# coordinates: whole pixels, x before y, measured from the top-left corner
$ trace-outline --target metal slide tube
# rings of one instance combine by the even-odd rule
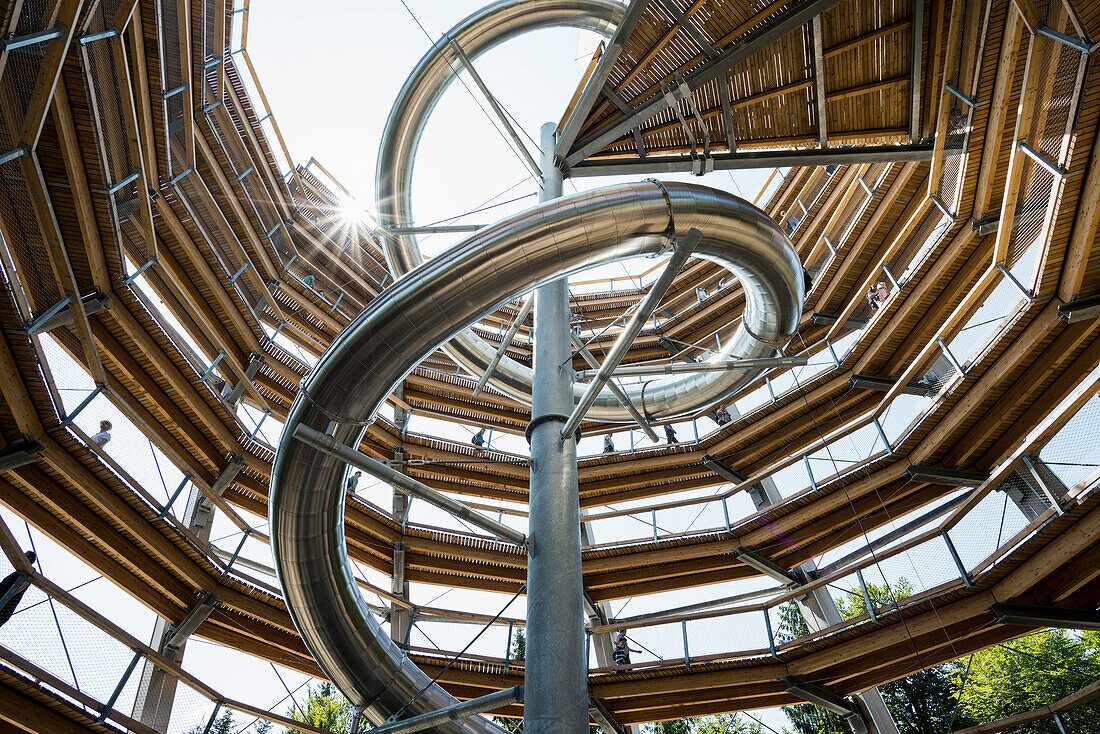
[[[652,426],[635,406],[630,402],[629,398],[615,380],[613,375],[607,382],[608,387],[651,441],[656,443],[659,439]],[[571,336],[573,345],[577,352],[592,368],[591,375],[597,374],[600,364],[588,348],[581,340],[575,336]],[[575,373],[575,379],[579,379],[580,372]]]
[[[534,356],[535,383],[530,434],[529,536],[527,571],[527,650],[524,679],[525,695],[523,730],[528,734],[554,734],[584,731],[588,724],[587,685],[576,443],[571,433],[563,440],[559,431],[573,405],[568,278],[560,277],[536,289]],[[540,201],[549,201],[562,196],[562,177],[553,160],[555,124],[543,125],[540,139],[542,178]]]
[[[455,26],[421,59],[401,90],[390,113],[380,146],[376,175],[376,205],[380,224],[387,228],[412,226],[411,201],[412,172],[417,144],[431,112],[455,75],[448,39],[459,43],[470,59],[526,31],[555,26],[577,27],[610,36],[625,7],[610,0],[505,0],[479,10]],[[718,395],[731,393],[743,384],[738,373],[716,372],[650,382],[643,389],[639,386],[625,386],[631,403],[650,419],[658,420],[698,410],[714,403]],[[524,404],[531,405],[533,378],[531,369],[504,356],[487,382],[496,390]],[[470,331],[457,336],[443,348],[471,374],[482,375],[497,350]],[[414,235],[388,236],[383,240],[388,266],[397,280],[424,262]],[[744,322],[765,343],[730,341],[713,360],[770,357],[781,343],[771,344],[761,323]],[[603,390],[588,410],[589,419],[626,423],[633,418],[610,390]],[[797,308],[801,308],[801,265],[797,269]],[[574,402],[581,397],[583,386],[575,385]],[[746,285],[740,271],[723,262]],[[710,236],[707,222],[699,222],[700,228]],[[700,400],[684,402],[687,394],[693,394]],[[728,234],[714,233],[720,240]],[[677,224],[682,213],[675,212]]]
[[[473,397],[477,397],[491,376],[500,360],[506,353],[507,349],[518,330],[531,311],[534,301],[534,293],[527,296],[509,329],[504,336],[493,358],[472,392]]]
[[[572,273],[625,258],[656,254],[693,227],[704,233],[695,254],[737,271],[747,299],[741,329],[728,343],[738,344],[738,357],[773,356],[776,345],[785,342],[798,326],[802,297],[802,268],[786,237],[764,213],[730,194],[696,185],[669,182],[620,185],[559,198],[479,230],[384,290],[333,342],[304,381],[288,415],[273,469],[269,501],[272,549],[287,605],[303,640],[329,678],[378,725],[426,688],[408,713],[417,715],[449,706],[456,701],[403,655],[401,650],[383,633],[361,596],[347,555],[343,523],[345,463],[292,437],[298,425],[305,425],[351,447],[357,445],[376,411],[409,371],[455,334],[527,291]],[[682,394],[670,395],[663,409],[679,411],[729,398],[729,387],[691,374]],[[500,732],[498,728],[480,717],[436,727],[443,734]],[[756,379],[758,370],[740,370],[732,389]],[[654,406],[649,393],[660,381],[647,382],[644,404]],[[560,424],[546,424],[557,435]],[[576,517],[571,532],[580,534]]]
[[[654,312],[678,273],[691,255],[701,238],[701,232],[693,227],[680,241],[662,272],[620,333],[593,380],[588,385],[562,430],[562,436],[571,435],[579,425],[616,368],[627,353],[648,319]]]
[[[807,365],[808,357],[804,356],[733,360],[718,362],[710,362],[630,365],[617,367],[611,377],[654,376],[669,374],[683,374],[699,372],[770,368],[800,366]],[[592,379],[598,373],[597,369],[575,371],[575,375],[578,380]]]
[[[522,547],[527,543],[525,535],[433,489],[415,479],[393,469],[389,466],[304,425],[299,425],[294,432],[294,437],[321,451],[363,471],[405,493],[434,505],[506,542]]]

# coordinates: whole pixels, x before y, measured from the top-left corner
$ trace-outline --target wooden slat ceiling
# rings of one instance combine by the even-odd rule
[[[638,127],[646,156],[703,151],[707,135],[711,151],[815,147],[819,144],[818,95],[813,31],[817,23],[805,23],[701,86],[673,107],[665,106]],[[910,142],[912,95],[914,5],[912,0],[884,3],[867,0],[840,0],[821,13],[825,129],[829,146],[874,145]],[[689,79],[712,58],[756,37],[772,23],[808,3],[770,2],[723,3],[710,0],[643,0],[645,8],[608,75],[605,89],[585,115],[573,151],[626,117],[632,111],[675,87],[681,79]],[[588,156],[592,160],[639,156],[638,137],[628,132]],[[933,38],[932,3],[923,3],[922,57],[927,61],[929,38]],[[726,85],[735,139],[732,148],[718,87]]]

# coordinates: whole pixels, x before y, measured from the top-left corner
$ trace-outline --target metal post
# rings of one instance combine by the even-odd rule
[[[573,407],[568,281],[563,277],[536,290],[534,362],[535,375],[530,433],[531,476],[529,509],[527,654],[525,665],[524,715],[523,728],[526,734],[551,734],[586,731],[588,726],[587,673],[585,668],[583,584],[581,570],[580,519],[575,440],[572,434],[561,436],[561,429]],[[561,197],[562,176],[554,161],[555,125],[549,122],[541,128],[542,172],[540,202]]]
[[[97,383],[94,389],[85,398],[62,422],[61,426],[66,427],[73,424],[76,418],[91,401],[105,389],[105,385]]]
[[[139,661],[142,657],[142,652],[137,650],[108,700],[104,705],[99,715],[96,720],[97,723],[104,723],[112,711],[117,700]]]
[[[215,706],[205,727],[203,730],[203,734],[208,734],[213,726],[223,705],[223,701],[216,701]]]
[[[511,342],[520,327],[530,313],[534,300],[534,293],[527,296],[509,329],[502,338],[501,343],[489,365],[475,387],[472,394],[476,398],[490,378],[500,361],[504,357]]]
[[[965,368],[956,358],[943,340],[938,338],[937,342],[940,347],[942,352],[959,374],[963,375],[967,374]]]
[[[504,661],[505,670],[507,671],[510,666],[512,643],[514,627],[514,622],[508,622],[508,631]]]
[[[371,734],[407,734],[437,727],[442,728],[445,724],[480,713],[495,710],[524,700],[524,686],[515,687],[496,692],[407,719],[390,722],[371,730]],[[587,704],[583,711],[587,719]]]
[[[857,568],[855,572],[865,603],[870,621],[874,623],[878,622],[875,612],[873,603],[868,591],[862,572],[862,570]]]
[[[164,518],[170,511],[176,500],[182,492],[186,485],[191,481],[192,477],[189,473],[185,473],[181,482],[158,514],[158,519]]]
[[[877,417],[875,417],[872,422],[876,428],[877,432],[885,447],[890,454],[894,454],[894,448],[890,442],[882,426]]]
[[[166,732],[170,722],[178,680],[168,673],[145,658],[131,715],[144,724],[157,731]],[[191,493],[179,519],[202,541],[208,544],[213,523],[211,519],[214,507],[193,482],[189,475],[185,475],[185,483],[191,483]],[[185,640],[172,647],[166,645],[167,641],[173,637],[176,631],[165,619],[157,618],[150,645],[171,661],[178,663],[183,660],[185,649]],[[217,716],[217,708],[211,720]]]
[[[815,479],[809,459],[809,456],[804,454],[802,458],[809,480],[811,488],[815,491],[819,491],[818,485],[816,483]]]
[[[619,335],[593,380],[589,384],[576,407],[572,412],[561,432],[562,436],[569,436],[577,428],[618,365],[627,352],[679,272],[691,255],[703,235],[699,230],[693,228],[679,241],[664,270],[645,297]],[[571,352],[564,356],[563,362],[571,361]]]
[[[527,539],[523,534],[431,488],[412,477],[405,475],[389,466],[304,425],[298,425],[293,435],[297,439],[345,462],[407,494],[411,497],[418,497],[487,532],[504,541],[523,547]]]
[[[608,381],[607,386],[631,415],[642,430],[652,442],[656,443],[660,440],[651,425],[642,413],[632,402],[616,381],[614,374]],[[593,369],[589,377],[595,376],[600,366],[598,362],[584,343],[575,335],[571,334],[571,341],[577,352]],[[581,375],[586,371],[575,372],[575,379],[582,379]]]
[[[775,641],[769,613],[769,608],[764,606],[763,613],[768,637],[770,656],[776,657],[776,652]]]
[[[965,566],[962,561],[947,531],[940,533],[947,546],[950,555],[964,584],[967,588],[971,588],[973,585]]]
[[[220,578],[223,578],[228,575],[241,552],[253,529],[250,528],[245,530],[237,547],[226,564]]]

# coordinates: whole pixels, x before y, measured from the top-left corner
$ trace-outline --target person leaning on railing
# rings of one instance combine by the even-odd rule
[[[614,645],[613,658],[615,665],[630,665],[630,652],[641,653],[641,650],[634,649],[629,647],[628,640],[624,630],[618,630],[613,641]]]
[[[111,439],[110,431],[113,427],[111,422],[108,420],[101,420],[99,428],[99,432],[90,437],[90,441],[102,449]]]

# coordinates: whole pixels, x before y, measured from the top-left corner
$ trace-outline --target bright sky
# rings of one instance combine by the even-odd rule
[[[286,0],[257,0],[250,8],[249,50],[295,163],[317,157],[368,209],[372,209],[377,144],[393,100],[410,70],[440,33],[482,5],[481,1],[406,0],[426,34],[402,3],[389,0],[314,0],[308,4]],[[420,145],[414,185],[414,216],[421,224],[460,214],[487,203],[535,193],[535,183],[463,85],[456,82],[438,106]],[[544,121],[557,120],[577,85],[595,40],[565,30],[536,32],[490,52],[475,63],[489,87],[533,139]],[[226,695],[269,707],[303,682],[305,677],[207,642],[197,640],[189,646],[184,666]],[[159,501],[164,501],[181,480],[181,474],[101,395],[82,414],[77,423],[90,435],[101,416],[115,421],[115,432],[107,452]],[[87,583],[75,592],[143,640],[149,639],[154,614],[35,532],[44,572],[65,588]],[[78,681],[110,690],[128,661],[128,653],[109,644],[66,633],[66,643],[84,646],[73,657]],[[750,620],[724,619],[692,627],[692,654],[766,646],[761,617]],[[54,624],[46,603],[0,629],[0,641],[18,651],[36,650],[64,669],[64,644],[33,633]],[[810,457],[818,479],[883,448],[876,431],[870,427]],[[413,585],[414,603],[497,612],[506,599],[500,595]],[[46,339],[47,355],[68,408],[73,409],[93,388],[87,376]],[[669,533],[723,525],[718,502],[659,513],[658,528]],[[919,590],[939,583],[948,559],[924,556],[919,564],[906,554],[886,575],[908,577]],[[458,650],[478,631],[474,626],[423,624],[412,644]],[[636,614],[698,601],[698,592],[647,596],[613,603],[615,615]],[[597,524],[597,542],[642,538],[652,533],[648,514]],[[700,182],[754,199],[768,172],[714,173]],[[636,640],[663,658],[682,655],[679,628],[637,629]],[[886,434],[896,438],[929,401],[904,395],[883,418]],[[832,365],[824,354],[776,381],[773,387],[778,394]],[[171,732],[183,731],[205,716],[197,698],[183,695]],[[801,461],[775,477],[784,497],[809,485],[809,477]],[[417,415],[412,431],[466,439],[463,427]],[[241,537],[224,517],[217,517],[212,537],[218,546],[232,553]],[[458,528],[454,520],[421,503],[413,503],[413,521]],[[487,634],[471,651],[499,655],[505,647],[504,631],[498,627]],[[388,508],[390,489],[364,479],[360,485],[362,498]],[[709,586],[706,599],[768,585],[767,581]],[[267,546],[249,542],[241,555],[261,565],[271,565]],[[524,454],[522,438],[496,434],[493,447]],[[736,401],[743,414],[769,399],[763,388]],[[728,502],[734,520],[753,511],[743,493]],[[24,545],[30,542],[22,522],[5,509],[2,515]],[[279,423],[267,418],[258,435],[276,445]],[[534,203],[534,196],[492,211],[494,219]],[[582,455],[600,451],[599,436],[581,442]],[[778,729],[785,722],[779,712],[764,712],[763,721]],[[442,235],[424,243],[425,251],[436,252],[449,241]],[[132,679],[118,706],[128,711],[136,684]],[[988,547],[960,548],[968,558],[981,559]],[[241,418],[249,428],[259,419],[254,410],[242,409]],[[692,440],[695,427],[687,422],[678,427],[681,439]],[[1006,538],[1018,528],[1020,518],[1009,510]],[[389,579],[364,569],[365,578],[386,587]],[[632,437],[624,433],[615,437],[618,449],[628,449]],[[831,561],[861,543],[852,543],[827,555]],[[256,528],[265,528],[266,518],[245,516]],[[714,428],[705,419],[697,426],[701,436]],[[522,616],[522,599],[505,615]],[[613,183],[583,179],[580,188]],[[85,629],[68,618],[60,628]],[[483,213],[465,221],[485,222]],[[835,345],[841,355],[851,342]],[[1001,515],[1000,504],[985,514]]]

